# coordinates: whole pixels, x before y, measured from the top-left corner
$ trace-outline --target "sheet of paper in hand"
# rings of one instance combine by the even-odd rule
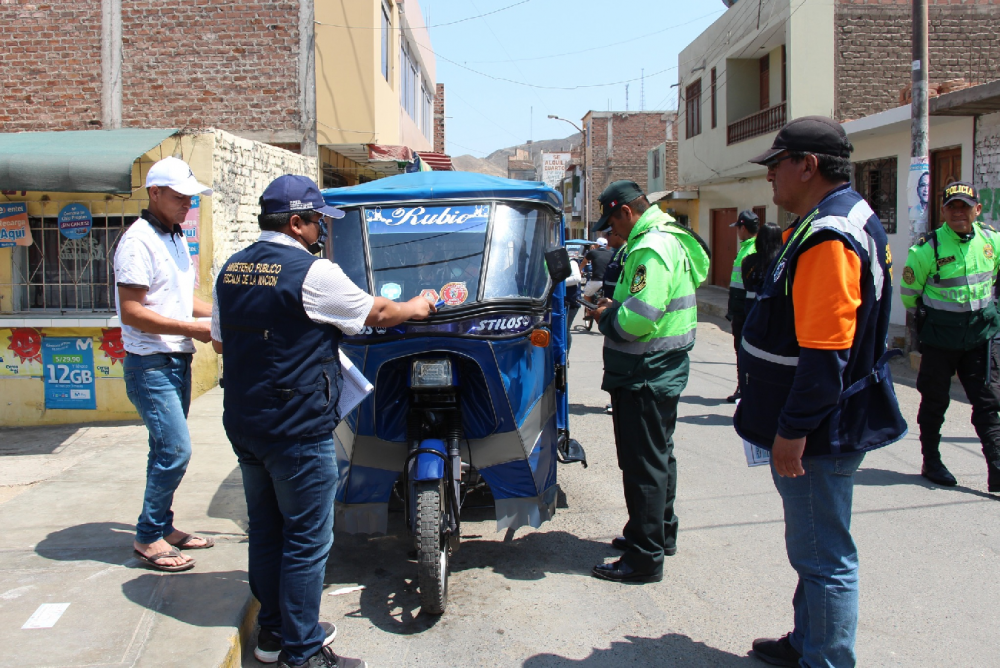
[[[355,366],[343,352],[339,350],[339,355],[342,371],[343,381],[338,404],[338,409],[341,417],[345,417],[365,399],[374,389],[373,385]]]
[[[743,439],[746,460],[749,467],[768,465],[770,462],[770,452],[755,445]]]

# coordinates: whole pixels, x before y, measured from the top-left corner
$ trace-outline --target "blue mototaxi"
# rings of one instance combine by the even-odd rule
[[[341,421],[335,431],[339,470],[336,509],[336,528],[351,533],[385,533],[394,486],[404,501],[408,526],[415,537],[423,610],[440,615],[446,602],[449,555],[458,545],[461,506],[467,492],[487,486],[495,502],[497,530],[540,525],[556,512],[556,461],[581,461],[586,465],[582,449],[569,435],[566,367],[566,326],[563,282],[569,272],[560,194],[543,184],[458,172],[418,172],[322,192],[327,203],[344,209],[346,216],[331,223],[326,252],[360,288],[399,302],[422,295],[438,304],[432,317],[387,329],[367,328],[356,336],[345,336],[340,349],[374,386],[374,391]]]

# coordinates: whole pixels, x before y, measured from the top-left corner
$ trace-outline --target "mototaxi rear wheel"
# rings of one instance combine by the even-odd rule
[[[418,570],[418,583],[422,608],[425,613],[436,615],[443,614],[447,601],[447,586],[449,562],[449,544],[445,537],[444,532],[446,518],[444,504],[445,499],[441,481],[424,481],[415,484],[416,500],[416,539]]]

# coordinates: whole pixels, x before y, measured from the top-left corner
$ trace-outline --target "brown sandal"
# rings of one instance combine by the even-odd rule
[[[182,557],[181,553],[176,549],[147,556],[137,550],[134,549],[134,553],[139,560],[146,566],[153,569],[168,572],[179,572],[192,569],[195,565],[195,560],[193,559],[178,565],[162,564],[158,561],[162,559]]]
[[[174,548],[192,550],[196,549],[207,549],[213,547],[215,543],[213,538],[199,536],[192,534],[185,534],[183,539],[176,543],[170,543]],[[205,541],[205,545],[188,545],[194,539],[199,539]]]

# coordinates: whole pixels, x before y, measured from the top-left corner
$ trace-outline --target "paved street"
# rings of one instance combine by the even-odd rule
[[[765,468],[748,469],[730,423],[732,408],[721,399],[733,390],[731,336],[709,315],[700,325],[690,383],[681,404],[677,441],[681,533],[678,554],[668,559],[663,583],[629,587],[590,578],[590,567],[617,554],[606,545],[626,521],[605,396],[599,389],[601,339],[597,334],[575,333],[571,370],[573,434],[586,446],[591,466],[560,467],[561,506],[555,519],[538,529],[522,528],[513,536],[495,533],[491,510],[468,510],[463,521],[464,542],[454,559],[449,610],[440,619],[421,616],[400,515],[393,516],[390,536],[362,540],[338,535],[328,571],[327,592],[362,584],[364,591],[324,597],[323,616],[340,627],[336,650],[348,656],[364,656],[372,666],[763,666],[745,655],[754,636],[783,634],[790,626],[794,575],[784,556],[780,502]],[[198,553],[199,568],[187,574],[159,575],[137,567],[129,549],[144,467],[145,432],[137,425],[2,431],[0,466],[0,625],[7,640],[0,666],[233,665],[237,627],[246,607],[244,521],[238,474],[219,422],[221,396],[216,390],[195,402],[190,423],[196,435],[194,460],[179,493],[178,515],[188,519],[182,526],[216,535],[219,547]],[[969,405],[955,402],[947,418],[944,458],[961,483],[950,491],[926,484],[918,475],[919,455],[915,435],[867,457],[857,481],[854,528],[861,552],[861,622],[858,645],[860,666],[996,665],[996,638],[1000,632],[998,557],[1000,553],[1000,503],[985,493],[985,467],[969,418]],[[42,603],[71,603],[64,615],[49,629],[19,630]],[[918,399],[909,369],[903,369],[897,387],[907,420],[913,426]],[[243,666],[257,665],[244,651]]]

